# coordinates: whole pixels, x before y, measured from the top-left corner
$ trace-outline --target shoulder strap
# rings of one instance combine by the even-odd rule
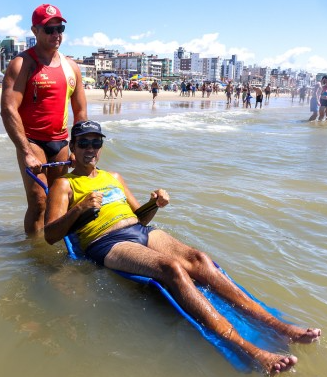
[[[26,49],[26,54],[27,52],[29,56],[39,65],[40,65],[39,61],[36,54],[34,47],[29,48],[27,51]]]

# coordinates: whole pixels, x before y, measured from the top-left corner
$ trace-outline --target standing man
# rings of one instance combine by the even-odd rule
[[[304,104],[304,103],[307,90],[306,86],[304,85],[300,88],[299,93],[299,102],[300,104],[302,100],[303,104]]]
[[[227,104],[231,104],[231,100],[233,92],[233,86],[231,81],[229,81],[225,89],[225,91],[227,98]]]
[[[262,108],[263,93],[261,89],[257,87],[252,87],[253,91],[254,90],[256,94],[256,100],[255,107],[256,109],[259,102],[260,104],[260,108]]]
[[[44,227],[45,194],[42,188],[31,179],[25,172],[26,167],[30,168],[47,186],[51,186],[55,178],[65,173],[67,168],[63,167],[53,168],[47,172],[43,170],[41,175],[42,163],[67,160],[69,152],[67,138],[68,115],[69,99],[70,99],[74,117],[74,123],[82,119],[87,119],[87,105],[80,71],[76,63],[62,55],[58,50],[62,41],[62,35],[66,27],[61,23],[66,21],[57,7],[49,4],[43,4],[35,9],[32,16],[32,25],[31,29],[36,38],[36,45],[20,54],[12,60],[8,66],[3,82],[1,105],[1,113],[4,125],[9,136],[15,145],[19,165],[26,193],[28,206],[24,222],[25,232],[32,235]]]
[[[321,81],[321,85],[319,103],[319,116],[318,120],[321,121],[323,121],[327,115],[327,76],[323,76]]]
[[[269,82],[265,89],[265,101],[269,101],[270,97],[271,91],[270,83]]]
[[[156,79],[154,79],[153,83],[151,85],[151,91],[153,95],[153,103],[155,102],[155,98],[157,97],[159,91],[159,87],[158,83]]]
[[[320,103],[320,97],[321,89],[322,87],[320,82],[318,81],[315,85],[313,90],[312,91],[312,96],[310,100],[310,110],[312,113],[311,118],[310,116],[309,121],[313,121],[316,120],[318,115]]]

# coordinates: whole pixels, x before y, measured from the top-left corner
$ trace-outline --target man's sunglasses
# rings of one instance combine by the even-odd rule
[[[101,148],[103,144],[103,140],[101,139],[91,139],[93,140],[85,139],[80,139],[76,141],[77,145],[80,149],[85,149],[91,146],[92,146],[93,149],[99,149]]]
[[[58,33],[58,34],[62,34],[63,33],[65,29],[65,25],[60,25],[58,26],[44,26],[43,28],[44,32],[48,35],[52,35],[56,30]]]

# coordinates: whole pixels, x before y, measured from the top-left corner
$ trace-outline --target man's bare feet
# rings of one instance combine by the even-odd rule
[[[266,351],[262,351],[256,355],[255,359],[260,362],[260,363],[268,374],[269,376],[273,376],[280,373],[288,371],[297,363],[298,359],[294,355],[286,356],[276,354],[272,354]]]
[[[318,340],[318,339],[321,335],[321,330],[319,329],[312,329],[310,328],[306,330],[294,326],[287,334],[290,338],[292,342],[302,343],[305,344],[309,344],[313,342]]]

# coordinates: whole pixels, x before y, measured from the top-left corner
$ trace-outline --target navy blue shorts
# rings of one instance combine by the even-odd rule
[[[130,242],[134,242],[142,245],[147,246],[148,242],[148,236],[151,231],[155,229],[154,227],[150,226],[144,226],[138,223],[120,229],[114,230],[105,235],[97,240],[91,243],[85,250],[86,256],[90,258],[100,265],[104,265],[104,260],[106,256],[110,251],[115,244],[126,241]]]

